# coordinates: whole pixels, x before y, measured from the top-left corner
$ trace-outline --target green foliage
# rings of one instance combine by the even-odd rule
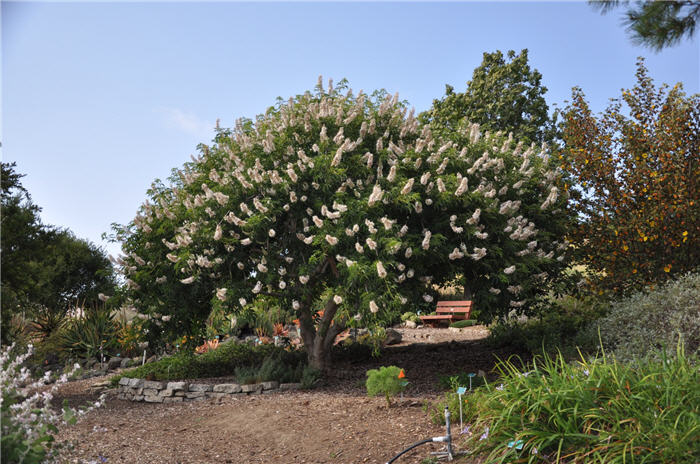
[[[545,282],[565,265],[567,245],[563,240],[566,222],[560,175],[547,155],[502,134],[482,133],[477,125],[449,137],[431,126],[422,126],[403,102],[382,92],[354,95],[345,82],[336,88],[305,93],[278,103],[254,121],[240,121],[234,129],[220,129],[212,146],[200,145],[200,156],[172,174],[169,185],[156,181],[133,223],[114,229],[127,255],[122,266],[127,278],[128,295],[141,313],[172,315],[171,321],[149,329],[151,337],[169,340],[187,333],[199,340],[206,333],[205,322],[216,304],[232,315],[244,312],[246,307],[264,302],[298,318],[305,345],[318,347],[307,352],[314,367],[323,368],[333,340],[357,316],[365,327],[380,327],[397,320],[410,302],[430,305],[437,295],[436,287],[467,273],[484,320],[503,316],[513,308],[526,313],[536,295],[546,290]]]
[[[285,366],[295,370],[302,362],[304,356],[303,352],[289,352],[270,345],[251,346],[247,344],[225,343],[215,350],[200,355],[196,355],[190,352],[181,352],[124,372],[123,376],[134,378],[153,378],[157,380],[178,380],[211,377],[219,377],[233,375],[237,368],[242,368],[254,366],[261,366],[266,359],[273,359]],[[277,365],[270,361],[270,367]]]
[[[315,388],[318,384],[322,376],[322,372],[314,367],[309,365],[305,365],[302,372],[301,381],[301,385],[302,389],[310,389]]]
[[[483,54],[483,60],[480,66],[474,70],[472,80],[468,82],[464,93],[455,93],[453,87],[447,85],[446,94],[441,100],[434,100],[432,108],[420,117],[437,127],[441,127],[449,131],[455,131],[465,122],[479,124],[483,130],[511,132],[517,140],[540,143],[551,142],[554,137],[554,124],[548,114],[548,107],[544,97],[548,89],[541,85],[542,75],[535,69],[531,69],[528,60],[528,50],[524,49],[517,56],[513,50],[507,51],[507,59],[501,51]]]
[[[262,363],[258,366],[236,367],[234,373],[238,383],[245,384],[251,384],[269,381],[277,381],[281,383],[292,383],[301,382],[304,372],[306,366],[302,363],[298,363],[294,366],[284,362],[281,357],[272,355],[264,359]]]
[[[550,298],[540,309],[539,316],[529,319],[525,322],[513,321],[504,322],[491,327],[488,339],[489,344],[494,347],[500,347],[507,346],[517,351],[526,351],[534,354],[541,352],[543,348],[547,351],[561,350],[568,355],[576,354],[577,346],[595,351],[597,344],[598,337],[585,331],[589,325],[604,315],[606,310],[605,304],[591,297],[583,297],[579,298],[568,295],[558,298]]]
[[[401,321],[405,322],[407,321],[411,321],[417,324],[421,323],[420,316],[413,312],[406,312],[401,315]]]
[[[30,426],[35,429],[35,437],[29,438],[24,429],[23,424],[13,421],[12,406],[21,401],[21,397],[15,392],[3,392],[0,421],[2,426],[2,436],[0,440],[1,460],[5,463],[20,463],[37,464],[45,462],[54,441],[53,435],[58,429],[50,423],[45,423],[38,417]]]
[[[452,390],[453,394],[460,387],[464,387],[468,388],[470,384],[473,389],[485,383],[485,379],[483,377],[462,371],[453,375],[443,375],[439,376],[438,380],[440,387],[448,390]]]
[[[700,3],[687,1],[654,1],[647,0],[636,2],[635,6],[629,7],[625,13],[625,23],[634,43],[645,45],[658,52],[664,48],[672,46],[680,42],[686,35],[690,40],[694,34],[697,22],[700,18]],[[617,7],[621,2],[617,0],[589,0],[589,4],[605,13]]]
[[[386,399],[388,408],[391,405],[391,397],[404,391],[408,383],[405,378],[400,378],[399,375],[404,370],[394,366],[383,366],[378,369],[372,369],[367,371],[366,387],[368,396],[376,396],[380,394],[384,395]]]
[[[598,331],[606,349],[614,352],[615,356],[622,360],[629,360],[647,356],[658,357],[660,349],[674,346],[680,338],[686,353],[700,354],[700,273],[685,275],[652,291],[640,292],[613,303],[609,314],[591,325],[588,330],[589,337],[597,337]]]
[[[374,355],[374,345],[367,343],[362,336],[358,341],[353,341],[350,337],[338,345],[334,345],[331,351],[331,356],[334,361],[347,362],[362,362],[371,359]]]
[[[45,307],[37,309],[29,327],[30,333],[40,339],[44,339],[63,327],[67,320],[67,316],[65,313],[49,310]]]
[[[118,325],[112,315],[112,310],[104,304],[85,308],[83,314],[69,319],[61,333],[61,343],[64,350],[71,355],[87,359],[98,359],[103,353],[106,358],[114,355],[119,352]]]
[[[44,313],[51,312],[63,314],[78,301],[89,302],[97,301],[98,293],[113,294],[115,283],[112,267],[103,250],[89,242],[75,237],[70,231],[42,224],[39,215],[41,208],[32,203],[30,195],[19,181],[24,176],[15,172],[15,163],[3,163],[1,167],[2,173],[1,205],[2,211],[2,234],[0,238],[2,279],[2,344],[9,344],[12,331],[8,330],[12,315],[27,312],[29,319],[34,311]]]
[[[478,321],[473,319],[469,319],[465,320],[460,320],[450,324],[450,327],[455,328],[461,328],[470,327],[478,324]]]
[[[604,356],[568,365],[561,355],[554,358],[546,356],[535,361],[533,370],[523,374],[511,362],[501,362],[497,367],[502,377],[497,384],[486,384],[467,397],[463,406],[466,427],[463,446],[472,454],[484,457],[486,463],[505,462],[569,462],[606,463],[640,462],[651,463],[695,463],[700,453],[700,373],[693,365],[693,361],[680,347],[673,360],[663,356],[661,360],[644,360],[627,366]],[[522,451],[507,445],[522,439]],[[452,414],[460,414],[456,403]],[[436,421],[442,416],[434,414]]]

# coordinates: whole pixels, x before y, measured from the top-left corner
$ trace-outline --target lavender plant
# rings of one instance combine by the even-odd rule
[[[156,181],[134,221],[114,229],[127,254],[117,260],[126,278],[129,296],[138,311],[173,315],[172,320],[152,329],[152,335],[181,331],[196,333],[217,300],[231,311],[240,311],[260,295],[274,299],[297,315],[311,366],[325,368],[333,341],[353,317],[360,315],[364,324],[380,326],[418,304],[433,305],[436,285],[449,283],[458,275],[468,275],[470,292],[486,321],[515,311],[526,312],[534,296],[545,289],[544,283],[566,263],[564,234],[566,191],[545,147],[525,146],[500,133],[482,133],[476,124],[446,140],[435,134],[429,125],[421,125],[406,104],[382,91],[369,95],[349,91],[344,83],[324,89],[321,80],[314,91],[279,102],[254,120],[239,120],[233,130],[219,128],[213,146],[199,145],[200,155],[175,172],[168,185]]]
[[[75,365],[73,371],[61,375],[58,380],[45,390],[44,387],[52,375],[48,370],[41,379],[32,380],[28,369],[22,365],[32,355],[33,347],[29,344],[27,352],[16,356],[13,355],[14,345],[2,349],[0,353],[0,403],[2,436],[1,441],[1,454],[2,462],[29,463],[52,462],[57,450],[53,435],[57,430],[57,425],[64,423],[75,423],[77,418],[102,405],[104,401],[104,396],[90,406],[76,411],[65,406],[60,414],[51,404],[54,394],[60,385],[65,383],[79,365]]]

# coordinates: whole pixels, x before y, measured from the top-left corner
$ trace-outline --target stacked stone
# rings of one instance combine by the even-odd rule
[[[204,400],[210,398],[224,398],[237,395],[264,394],[301,389],[301,383],[280,383],[276,381],[242,385],[230,383],[222,384],[208,384],[180,382],[164,382],[122,377],[119,382],[120,387],[118,397],[120,399],[140,402],[161,403],[172,403],[193,400]]]

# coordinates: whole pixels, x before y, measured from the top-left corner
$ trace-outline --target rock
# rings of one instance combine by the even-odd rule
[[[282,391],[298,390],[301,389],[302,385],[301,383],[283,383],[279,385],[279,390]]]
[[[159,391],[158,396],[165,397],[172,397],[174,394],[173,390],[168,389],[164,389]]]
[[[132,400],[132,401],[137,402],[143,401],[144,400],[144,396],[142,395],[135,395]]]
[[[168,382],[166,388],[173,391],[187,391],[189,385],[185,382]]]
[[[228,396],[227,393],[219,392],[206,392],[205,395],[208,398],[222,398]]]
[[[387,329],[386,332],[385,344],[388,345],[392,345],[400,343],[402,339],[402,337],[401,333],[393,329]]]
[[[107,363],[107,370],[112,370],[116,369],[120,367],[122,362],[122,358],[120,357],[112,357]]]
[[[238,337],[234,336],[230,336],[224,340],[220,342],[220,346],[221,345],[229,343],[239,343],[240,341],[240,339]]]
[[[153,355],[148,358],[147,357],[146,363],[148,363],[153,362],[157,360],[157,356],[155,355]]]
[[[132,360],[128,358],[123,358],[120,364],[120,368],[127,368],[131,366],[132,364]]]
[[[129,382],[128,386],[136,388],[144,386],[143,385],[144,380],[142,379],[135,378],[131,378],[130,377]]]
[[[462,331],[462,329],[460,328],[450,327],[447,329],[451,332],[456,333],[461,333]]]
[[[417,325],[415,322],[408,320],[404,324],[406,328],[414,329],[418,326]]]
[[[85,363],[84,367],[87,369],[90,369],[97,364],[97,361],[94,359],[88,359]]]
[[[238,393],[242,391],[241,385],[237,384],[218,384],[213,387],[213,392],[224,393]]]
[[[190,384],[189,387],[189,391],[192,392],[209,392],[213,390],[213,389],[212,385],[206,384]]]
[[[247,385],[242,385],[240,390],[244,393],[260,393],[264,390],[262,384],[249,384]]]
[[[263,391],[264,390],[271,390],[279,388],[279,382],[277,381],[270,381],[266,382],[262,382]]]
[[[181,397],[165,397],[167,398],[163,398],[163,403],[172,403],[183,402],[185,398]]]
[[[142,386],[145,388],[150,389],[155,389],[160,390],[164,388],[164,383],[162,382],[145,380],[147,381],[144,381]]]
[[[128,386],[131,379],[130,379],[126,377],[121,377],[119,381],[119,385],[124,386]]]
[[[189,392],[185,394],[186,398],[191,399],[200,398],[204,398],[205,396],[205,392],[201,391],[198,391],[194,392]]]
[[[143,391],[143,395],[147,397],[150,396],[158,396],[158,392],[160,392],[156,389],[150,388],[144,388]]]
[[[162,403],[164,400],[164,398],[159,396],[144,395],[144,400],[145,402],[156,403]]]

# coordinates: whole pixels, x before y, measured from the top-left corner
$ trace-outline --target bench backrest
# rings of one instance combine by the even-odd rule
[[[439,314],[463,314],[467,317],[471,311],[472,301],[438,301],[436,312]]]

